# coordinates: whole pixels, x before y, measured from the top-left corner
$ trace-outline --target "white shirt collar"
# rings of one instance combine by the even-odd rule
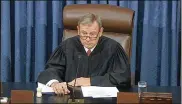
[[[84,48],[86,52],[89,50],[89,49],[85,47]],[[96,46],[94,46],[91,50],[90,48],[91,52],[92,52]]]

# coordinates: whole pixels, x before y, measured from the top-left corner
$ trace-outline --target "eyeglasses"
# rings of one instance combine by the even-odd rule
[[[87,36],[89,35],[82,35],[85,33],[82,33],[79,35],[81,39],[86,40],[88,37],[90,40],[94,40],[98,38],[98,34],[100,33],[96,34],[94,34]]]

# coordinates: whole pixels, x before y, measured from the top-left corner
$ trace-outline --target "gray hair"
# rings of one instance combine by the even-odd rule
[[[92,24],[95,20],[98,24],[100,29],[102,27],[102,23],[101,19],[98,15],[90,13],[89,13],[85,15],[80,18],[78,22],[78,27],[81,23],[83,25]]]

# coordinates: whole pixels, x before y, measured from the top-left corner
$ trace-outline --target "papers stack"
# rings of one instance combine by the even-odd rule
[[[90,97],[97,98],[112,97],[117,97],[117,92],[119,92],[117,88],[115,87],[103,87],[93,86],[90,86],[86,87],[81,87],[82,91],[84,97]]]
[[[7,103],[8,102],[8,98],[6,97],[0,97],[0,103]]]
[[[52,88],[41,83],[38,83],[38,87],[42,89],[42,94],[54,94],[53,88]]]

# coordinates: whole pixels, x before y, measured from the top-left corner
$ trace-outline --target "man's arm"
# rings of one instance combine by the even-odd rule
[[[59,46],[53,53],[47,63],[44,71],[40,73],[40,75],[38,77],[38,82],[49,85],[50,86],[53,82],[58,81],[58,82],[62,82],[64,81],[65,63],[65,55],[63,51],[61,46]]]
[[[50,80],[46,85],[46,86],[50,86],[55,82],[60,82],[58,80],[54,79]]]

